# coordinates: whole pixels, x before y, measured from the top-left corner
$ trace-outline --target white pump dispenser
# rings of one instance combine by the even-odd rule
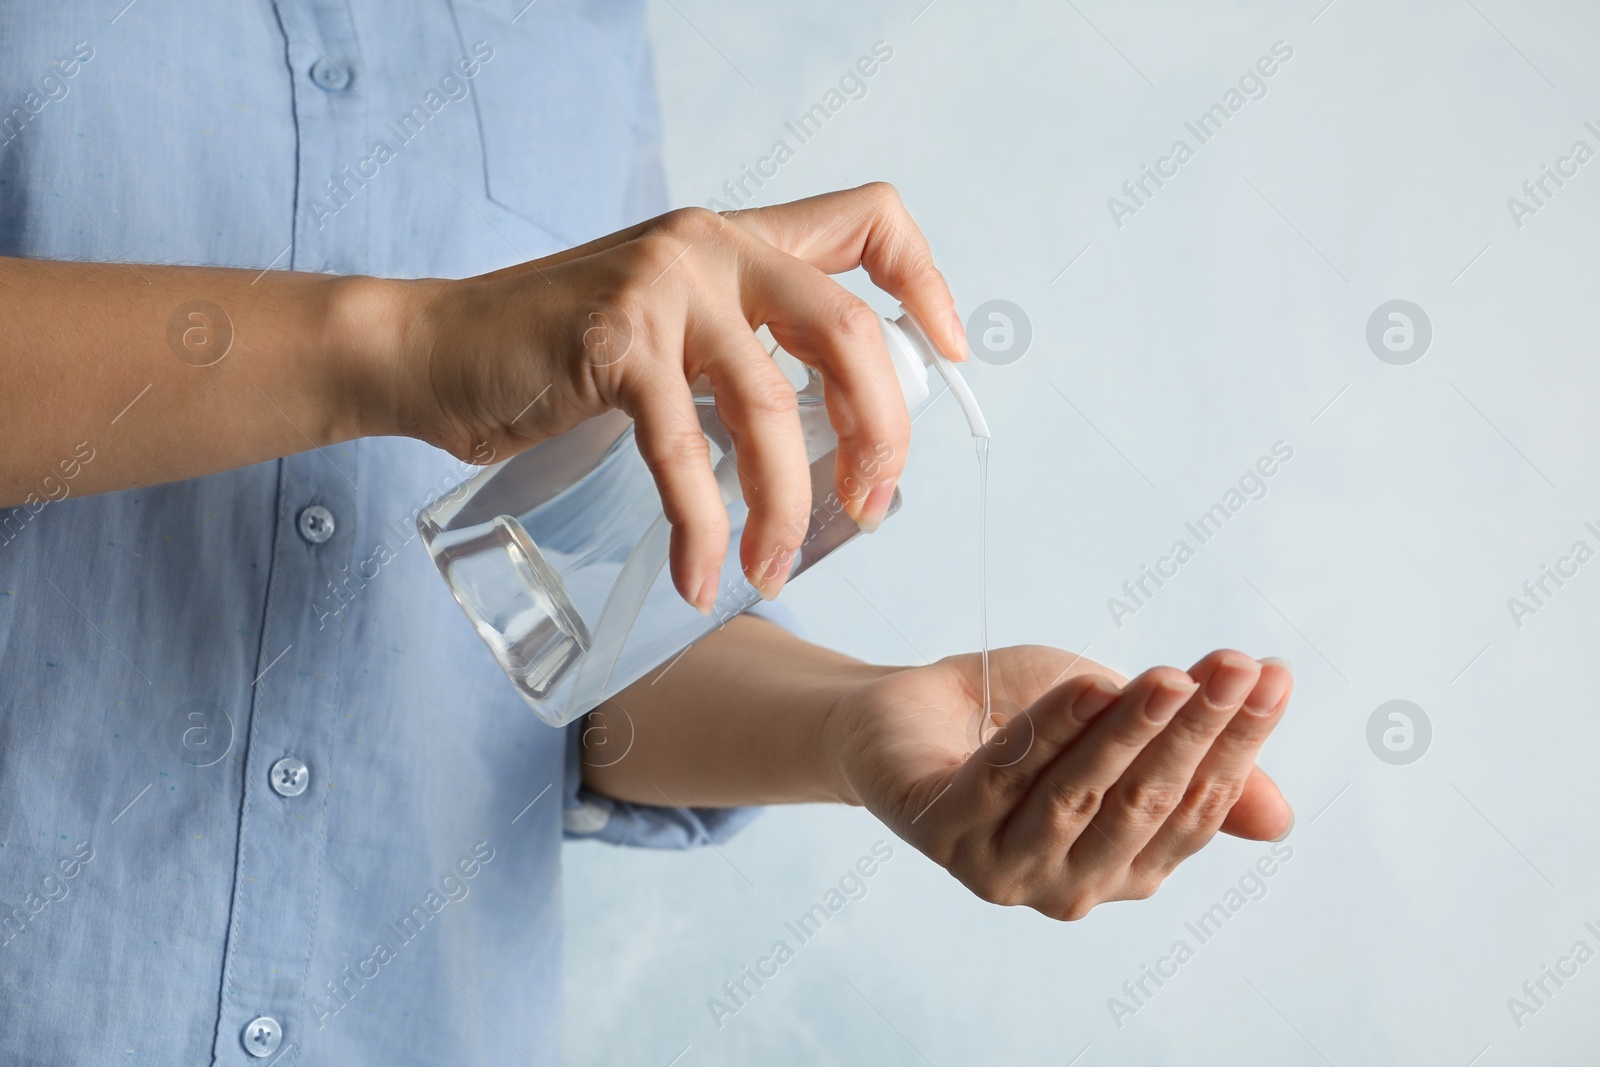
[[[902,306],[900,318],[880,320],[885,343],[896,369],[909,411],[915,416],[936,394],[930,388],[927,368],[932,367],[955,396],[975,438],[990,438],[989,429],[975,398],[956,365],[939,353],[923,329]]]

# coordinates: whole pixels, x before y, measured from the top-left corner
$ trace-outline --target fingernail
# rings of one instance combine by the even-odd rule
[[[870,491],[861,507],[860,517],[856,520],[859,527],[867,533],[875,532],[879,528],[886,517],[896,485],[894,480],[876,486]]]
[[[1220,707],[1238,704],[1247,696],[1260,674],[1253,661],[1240,662],[1231,658],[1219,664],[1214,670],[1206,685],[1206,697],[1212,704]]]
[[[1093,720],[1113,704],[1120,694],[1118,690],[1106,681],[1096,678],[1088,684],[1079,696],[1072,709],[1072,715],[1078,722],[1087,723]]]
[[[773,601],[782,589],[790,573],[796,554],[795,550],[788,550],[769,557],[759,568],[757,573],[748,579],[765,601]]]
[[[712,613],[717,597],[719,583],[720,571],[715,571],[705,578],[696,597],[694,607],[703,616],[708,616]]]
[[[965,327],[957,311],[953,307],[950,312],[951,335],[955,340],[955,360],[960,361],[965,360],[969,353],[965,333]]]
[[[1191,682],[1174,686],[1164,683],[1154,692],[1147,702],[1145,711],[1151,722],[1164,723],[1199,690],[1199,683]]]
[[[1291,662],[1284,658],[1275,656],[1262,658],[1257,661],[1264,666],[1270,664],[1274,664],[1278,666],[1292,674],[1293,670]]]
[[[1287,839],[1294,829],[1296,818],[1293,808],[1290,805],[1290,818],[1288,826],[1276,837],[1272,839],[1271,843],[1278,843]]]
[[[1256,715],[1268,715],[1276,709],[1292,683],[1292,676],[1285,670],[1270,672],[1263,672],[1244,706],[1245,710]],[[1271,661],[1262,661],[1264,665]]]

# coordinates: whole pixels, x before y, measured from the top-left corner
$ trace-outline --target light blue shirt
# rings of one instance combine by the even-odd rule
[[[563,833],[632,844],[680,846],[730,833],[749,813],[624,806],[582,792],[574,731],[552,731],[526,709],[458,609],[414,534],[416,511],[464,476],[462,464],[413,440],[366,439],[193,481],[80,497],[72,478],[120,446],[143,416],[136,395],[109,401],[84,390],[95,431],[48,472],[28,505],[0,512],[0,1064],[486,1064],[558,1062],[561,976],[559,849]],[[512,0],[138,0],[0,6],[0,253],[12,256],[411,276],[466,276],[550,253],[658,212],[665,206],[643,4]],[[86,382],[99,354],[82,350]],[[248,361],[247,338],[227,358]]]

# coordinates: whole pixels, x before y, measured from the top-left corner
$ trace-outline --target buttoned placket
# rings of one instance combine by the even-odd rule
[[[357,535],[359,448],[354,442],[309,451],[280,460],[274,550],[249,723],[234,891],[214,1052],[218,1064],[292,1057],[307,1021],[308,970],[317,919],[331,881],[340,882],[338,891],[358,891],[365,872],[338,869],[326,855],[328,791],[337,772],[331,761],[350,613],[343,609],[359,589],[360,578],[351,574]],[[358,45],[349,6],[336,0],[278,0],[274,7],[285,39],[298,147],[297,197],[289,269],[353,274],[364,265],[345,260],[348,249],[364,249],[368,213],[364,204],[329,214],[327,182],[336,179],[340,165],[360,156],[366,134],[366,105],[361,89]]]

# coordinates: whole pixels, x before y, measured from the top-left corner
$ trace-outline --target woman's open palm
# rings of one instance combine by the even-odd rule
[[[990,653],[990,718],[985,721],[981,655],[968,653],[882,677],[855,693],[839,708],[848,780],[861,802],[896,832],[945,867],[979,896],[996,903],[1028,905],[1056,919],[1075,920],[1103,901],[1147,898],[1173,869],[1221,830],[1258,841],[1278,838],[1292,826],[1292,811],[1273,782],[1254,765],[1255,755],[1285,711],[1293,681],[1287,664],[1224,650],[1209,654],[1188,671],[1156,667],[1127,682],[1106,666],[1045,646],[1016,646]]]

